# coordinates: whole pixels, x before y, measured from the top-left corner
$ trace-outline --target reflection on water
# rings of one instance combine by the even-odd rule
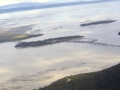
[[[2,86],[1,87],[1,88],[6,87],[10,89],[14,88],[18,88],[21,90],[26,90],[26,88],[31,88],[30,86],[32,86],[32,88],[41,87],[45,85],[51,84],[49,83],[52,82],[65,76],[82,73],[86,72],[90,72],[104,69],[116,64],[120,62],[119,61],[120,55],[119,57],[120,49],[119,51],[120,48],[110,47],[99,46],[86,44],[70,43],[64,43],[46,46],[42,47],[21,49],[15,49],[14,47],[15,43],[5,43],[0,45],[0,50],[2,50],[2,52],[0,52],[1,57],[0,64],[1,74],[0,72]],[[9,44],[9,48],[8,46]]]
[[[92,44],[78,43],[74,43],[66,42],[58,44],[41,47],[32,48],[18,49],[14,48],[17,42],[11,42],[7,43],[4,43],[0,44],[0,90],[30,90],[47,85],[56,80],[66,76],[82,73],[96,71],[104,69],[116,64],[120,62],[119,57],[120,49],[119,47],[105,46],[101,46]],[[120,39],[120,37],[117,35],[119,31],[120,26],[119,25],[119,11],[120,9],[119,4],[119,0],[118,3],[114,2],[104,3],[92,5],[87,5],[65,7],[49,9],[39,10],[35,10],[24,12],[16,12],[9,14],[10,13],[0,15],[0,31],[5,30],[5,28],[15,27],[16,26],[29,25],[33,25],[32,29],[33,31],[38,29],[42,31],[39,32],[44,34],[45,35],[35,38],[23,40],[26,41],[32,41],[41,40],[49,38],[52,38],[60,36],[78,35],[82,35],[84,36],[88,39],[97,39],[97,41],[103,43],[119,45]],[[84,28],[79,26],[81,22],[89,20],[98,20],[103,19],[101,20],[108,19],[109,18],[114,20],[118,20],[117,22],[109,24],[90,27],[86,27]],[[111,11],[113,11],[113,15],[111,15]]]

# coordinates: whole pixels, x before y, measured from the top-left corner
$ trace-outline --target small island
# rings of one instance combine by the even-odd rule
[[[81,24],[80,26],[85,27],[83,26],[88,26],[101,24],[105,24],[115,22],[117,20],[102,20],[98,21],[94,21],[86,23]]]
[[[54,44],[62,42],[64,42],[75,39],[81,38],[84,36],[80,36],[76,35],[77,36],[70,36],[60,37],[47,39],[40,41],[42,40],[37,41],[27,42],[22,42],[18,43],[15,47],[17,48],[21,48],[32,47],[42,46]]]

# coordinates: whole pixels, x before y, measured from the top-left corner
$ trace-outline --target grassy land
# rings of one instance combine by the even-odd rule
[[[57,81],[53,83],[49,86],[43,87],[45,88],[41,88],[38,90],[120,90],[120,64],[115,66],[114,66],[108,69],[97,72],[82,74],[71,76],[66,77]],[[69,80],[69,82],[66,81]]]
[[[42,34],[28,34],[24,33],[30,30],[32,30],[32,26],[35,26],[33,25],[24,25],[22,26],[18,26],[7,28],[0,29],[0,43],[7,42],[17,41],[26,39],[39,36],[44,35]]]
[[[30,35],[28,34],[19,34],[5,33],[0,33],[0,43],[6,42],[10,42],[14,41],[23,40],[29,38],[35,37],[43,35],[43,34]]]

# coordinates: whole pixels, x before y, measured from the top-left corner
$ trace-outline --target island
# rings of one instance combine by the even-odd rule
[[[85,27],[83,26],[88,26],[101,24],[105,24],[115,22],[117,20],[100,20],[98,21],[94,21],[81,24],[80,26]]]
[[[77,36],[67,36],[63,37],[51,38],[43,40],[36,41],[28,42],[21,42],[14,46],[17,48],[21,48],[32,47],[41,46],[50,45],[62,42],[64,42],[75,39],[81,38],[84,36],[75,35]]]

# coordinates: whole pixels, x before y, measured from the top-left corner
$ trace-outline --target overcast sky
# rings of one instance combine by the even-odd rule
[[[72,2],[79,1],[94,1],[92,0],[0,0],[0,6],[6,5],[9,4],[17,3],[24,2],[43,2],[41,3],[50,2],[70,2],[74,1]]]
[[[55,1],[53,0],[0,0],[0,6],[8,4],[18,3],[23,2],[46,2]]]

